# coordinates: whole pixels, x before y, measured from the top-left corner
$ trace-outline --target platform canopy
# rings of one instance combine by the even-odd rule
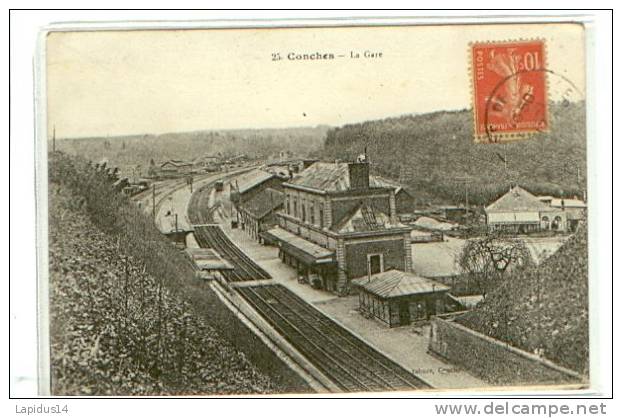
[[[264,237],[272,241],[276,241],[282,250],[300,260],[308,264],[319,264],[336,262],[334,251],[323,247],[317,244],[292,233],[280,227],[276,227],[262,233]]]
[[[231,270],[235,268],[227,261],[222,258],[215,250],[208,248],[187,248],[186,251],[197,267],[201,270]]]

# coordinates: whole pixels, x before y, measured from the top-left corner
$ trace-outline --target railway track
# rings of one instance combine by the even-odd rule
[[[195,226],[195,237],[199,246],[213,248],[224,258],[234,266],[234,270],[230,271],[221,272],[227,281],[232,281],[267,280],[271,278],[269,274],[252,260],[229,239],[219,225],[207,225],[205,226]]]
[[[238,292],[274,327],[297,349],[343,390],[348,392],[371,391],[408,390],[430,388],[428,384],[418,378],[374,349],[282,286],[278,285],[237,288]]]
[[[340,389],[346,392],[383,391],[425,389],[431,386],[379,352],[283,286],[268,282],[265,286],[234,287],[236,291],[280,334],[297,350]],[[201,247],[213,248],[224,258],[234,266],[234,270],[221,272],[228,282],[239,282],[271,279],[270,275],[252,260],[230,240],[219,225],[206,225],[214,222],[212,215],[213,211],[208,204],[213,183],[195,192],[189,205],[188,215],[194,226],[196,240]]]

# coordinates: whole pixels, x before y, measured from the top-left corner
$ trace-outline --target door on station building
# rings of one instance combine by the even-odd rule
[[[375,254],[373,255],[369,255],[369,265],[368,263],[369,274],[371,275],[379,273],[382,271],[382,256],[379,254]]]
[[[410,323],[410,316],[409,305],[408,301],[400,301],[399,304],[399,320],[400,326],[409,325]]]

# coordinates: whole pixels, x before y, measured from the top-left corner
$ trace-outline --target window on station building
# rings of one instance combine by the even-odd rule
[[[310,223],[314,225],[315,225],[315,206],[313,202],[311,202],[310,205],[309,209],[310,219]]]
[[[301,201],[302,220],[304,222],[306,222],[306,208],[305,201]]]
[[[323,228],[324,226],[324,206],[325,205],[321,204],[319,206],[319,224],[320,228]]]
[[[293,215],[294,217],[298,217],[298,213],[297,202],[296,198],[293,198]]]

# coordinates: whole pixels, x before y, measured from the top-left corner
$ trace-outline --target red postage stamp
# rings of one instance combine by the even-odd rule
[[[537,132],[548,131],[549,125],[548,119],[547,76],[544,42],[540,40],[530,41],[471,43],[471,51],[473,86],[474,140],[480,143],[496,143],[526,138]]]

